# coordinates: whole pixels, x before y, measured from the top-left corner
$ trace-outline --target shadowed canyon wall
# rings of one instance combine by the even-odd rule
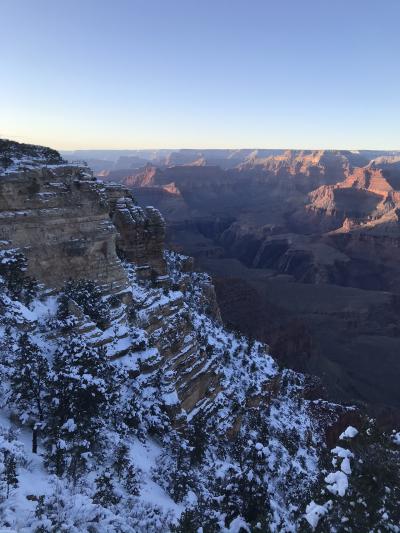
[[[400,283],[400,227],[399,223],[400,191],[400,153],[330,151],[282,151],[260,157],[256,152],[248,154],[237,165],[210,166],[206,157],[189,163],[186,159],[178,166],[167,162],[119,172],[118,179],[132,189],[142,205],[152,204],[162,210],[167,222],[167,238],[170,245],[195,257],[198,265],[213,274],[223,318],[230,325],[270,343],[273,352],[287,365],[319,374],[333,397],[370,404],[379,409],[400,408],[396,377],[400,371],[400,337],[398,328]]]

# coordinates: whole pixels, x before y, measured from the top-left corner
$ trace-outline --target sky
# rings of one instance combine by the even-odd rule
[[[293,148],[400,149],[400,0],[0,0],[0,137],[48,145],[58,149],[153,148]]]

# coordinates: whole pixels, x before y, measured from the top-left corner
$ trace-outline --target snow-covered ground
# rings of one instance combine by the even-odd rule
[[[350,425],[339,435],[337,445],[328,451],[324,444],[324,428],[319,413],[336,411],[334,405],[303,398],[308,378],[289,370],[280,370],[264,345],[227,330],[207,312],[202,287],[211,281],[205,274],[181,272],[180,265],[184,258],[171,252],[167,257],[172,288],[158,288],[137,279],[133,265],[126,265],[136,309],[134,316],[128,319],[128,309],[125,303],[109,310],[111,325],[102,327],[84,312],[77,326],[82,346],[105,342],[106,351],[118,380],[117,403],[101,424],[102,447],[87,454],[86,469],[79,478],[57,477],[48,465],[45,423],[37,454],[31,452],[32,431],[27,417],[23,420],[16,404],[10,401],[10,365],[22,331],[28,332],[31,340],[47,358],[50,368],[60,341],[59,295],[38,295],[29,304],[11,293],[4,280],[0,280],[0,306],[3,311],[0,321],[0,371],[2,378],[0,390],[0,484],[0,526],[25,533],[65,531],[71,533],[167,533],[181,521],[179,533],[188,533],[186,520],[204,527],[202,533],[217,531],[228,533],[267,531],[274,533],[320,530],[342,507],[352,490],[352,480],[361,461],[358,450],[360,430]],[[163,320],[162,310],[166,308],[175,315],[186,317],[188,329],[182,345],[198,346],[199,351],[188,371],[192,378],[198,373],[212,373],[218,380],[217,390],[200,400],[189,413],[182,409],[176,384],[177,370],[167,364],[159,348],[164,332],[158,329],[149,334],[148,323],[155,318]],[[9,450],[16,457],[18,481],[4,498],[5,457]],[[106,504],[96,496],[98,478],[111,472],[114,500]],[[115,460],[121,446],[127,447],[129,471],[121,477],[115,469]],[[77,420],[69,417],[62,428],[67,434],[75,432]],[[390,507],[384,503],[381,519],[390,524]],[[189,277],[186,291],[176,289],[185,275]],[[394,448],[400,443],[399,432],[394,432],[390,438]],[[91,383],[91,376],[86,374],[81,384]],[[63,325],[71,325],[75,320],[68,316]],[[135,419],[127,426],[126,417]]]

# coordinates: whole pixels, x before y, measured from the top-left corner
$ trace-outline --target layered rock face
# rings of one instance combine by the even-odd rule
[[[152,269],[155,276],[165,275],[165,263],[163,257],[163,248],[165,225],[160,213],[153,208],[142,209],[136,206],[130,193],[123,187],[110,185],[106,186],[92,178],[91,172],[85,167],[59,164],[48,166],[31,165],[27,169],[11,168],[0,177],[1,240],[3,249],[10,246],[21,248],[28,259],[29,274],[48,287],[58,288],[68,279],[91,279],[102,285],[105,292],[118,292],[127,288],[127,278],[122,268],[119,255],[125,257],[146,269]]]
[[[219,311],[215,314],[215,294],[209,278],[205,276],[198,280],[200,289],[198,293],[193,292],[193,282],[192,275],[179,274],[177,270],[178,279],[175,283],[175,288],[180,290],[174,292],[167,298],[158,292],[148,293],[148,298],[139,305],[138,310],[139,318],[138,325],[145,330],[149,343],[154,347],[149,357],[144,358],[140,366],[141,372],[149,373],[154,372],[161,372],[166,393],[172,396],[176,394],[176,400],[169,404],[172,410],[178,413],[182,408],[188,413],[201,405],[203,409],[213,410],[213,402],[216,396],[221,389],[221,377],[217,371],[219,361],[207,351],[207,345],[204,338],[200,336],[190,308],[196,301],[199,309],[206,309],[214,319],[219,319]]]
[[[30,275],[50,288],[60,287],[68,278],[97,280],[107,291],[116,292],[127,287],[127,281],[116,252],[115,244],[117,232],[109,218],[107,201],[98,184],[94,182],[77,167],[62,166],[54,169],[32,169],[22,173],[10,173],[0,178],[1,237],[4,245],[21,248],[28,259],[28,270]]]
[[[193,263],[187,258],[171,255],[168,267],[164,253],[165,222],[154,207],[139,208],[135,203],[131,193],[126,187],[110,183],[105,184],[94,179],[88,168],[82,165],[69,165],[61,161],[50,163],[41,157],[34,161],[25,159],[22,166],[16,159],[0,177],[0,214],[3,250],[20,249],[27,259],[27,274],[41,282],[44,292],[56,294],[69,281],[90,280],[101,286],[104,300],[110,308],[107,319],[101,323],[89,317],[73,299],[69,299],[69,310],[76,317],[75,332],[90,344],[104,347],[110,358],[128,366],[133,377],[161,375],[162,389],[169,412],[179,414],[182,409],[188,414],[200,408],[212,414],[217,408],[216,398],[225,390],[227,385],[220,359],[224,349],[227,356],[237,341],[223,330],[220,313],[212,283],[208,276],[192,273]],[[248,399],[252,405],[269,400],[279,389],[279,377],[272,380],[270,371],[260,374],[256,398]],[[229,431],[239,431],[241,417],[238,413]],[[50,343],[59,333],[52,332],[49,337]],[[244,343],[241,349],[252,350]],[[237,371],[241,374],[241,362]]]
[[[152,207],[141,208],[135,205],[134,201],[128,190],[122,190],[123,194],[121,194],[121,188],[107,187],[107,192],[110,202],[112,222],[118,231],[117,243],[117,249],[120,255],[128,260],[128,261],[150,269],[158,276],[166,274],[166,266],[163,255],[165,232],[165,224],[164,220],[158,211]]]
[[[18,143],[12,143],[14,158],[0,176],[0,220],[1,250],[19,250],[27,259],[27,274],[42,284],[43,292],[57,293],[68,280],[91,280],[101,287],[105,300],[111,303],[110,296],[117,297],[104,324],[90,320],[72,299],[69,303],[69,308],[76,318],[75,331],[92,345],[104,347],[111,358],[121,360],[133,351],[141,361],[140,372],[147,373],[162,372],[165,394],[178,395],[171,405],[177,404],[189,412],[199,403],[210,402],[219,389],[219,379],[215,372],[216,362],[211,361],[203,343],[199,339],[185,300],[190,293],[192,262],[182,257],[179,261],[179,277],[174,280],[167,268],[164,252],[165,223],[158,210],[152,207],[141,208],[136,205],[131,193],[126,187],[110,183],[104,184],[94,179],[89,169],[81,165],[68,165],[60,159],[56,163],[51,150],[51,162],[43,158],[43,147],[29,147],[29,160],[24,154],[23,165],[18,157]],[[220,318],[213,288],[207,275],[197,282],[201,289],[196,299],[218,323]],[[140,328],[146,344],[138,348],[136,336],[131,332]],[[131,277],[122,262],[132,265]],[[137,317],[133,320],[130,315],[131,311]]]

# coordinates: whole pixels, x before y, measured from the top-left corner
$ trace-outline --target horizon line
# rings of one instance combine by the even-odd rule
[[[105,147],[101,148],[97,147],[63,148],[59,148],[51,143],[34,142],[21,139],[21,136],[8,136],[0,133],[0,139],[39,146],[44,146],[53,148],[60,152],[96,151],[100,152],[105,151],[171,151],[183,150],[211,151],[224,150],[239,151],[250,150],[254,151],[259,150],[294,151],[308,151],[312,152],[321,151],[334,151],[343,152],[341,151],[356,152],[371,151],[400,152],[400,146],[396,148],[363,148],[355,147],[349,148],[343,147],[339,148],[335,147],[307,147],[303,146],[299,147],[267,147],[242,146],[240,147],[228,146],[210,147],[198,146],[158,147],[121,147],[115,148]]]
[[[139,148],[68,148],[70,149],[62,148],[55,148],[60,152],[92,151],[162,151],[191,150],[206,151],[230,150],[235,151],[254,150],[252,151],[261,150],[299,151],[310,151],[314,152],[319,151],[346,151],[351,152],[374,151],[400,152],[400,148],[340,148],[309,148],[302,147],[298,148],[290,147],[292,148],[284,147],[279,148],[277,147],[242,147],[238,148],[232,147],[184,147],[167,148],[145,147]]]

